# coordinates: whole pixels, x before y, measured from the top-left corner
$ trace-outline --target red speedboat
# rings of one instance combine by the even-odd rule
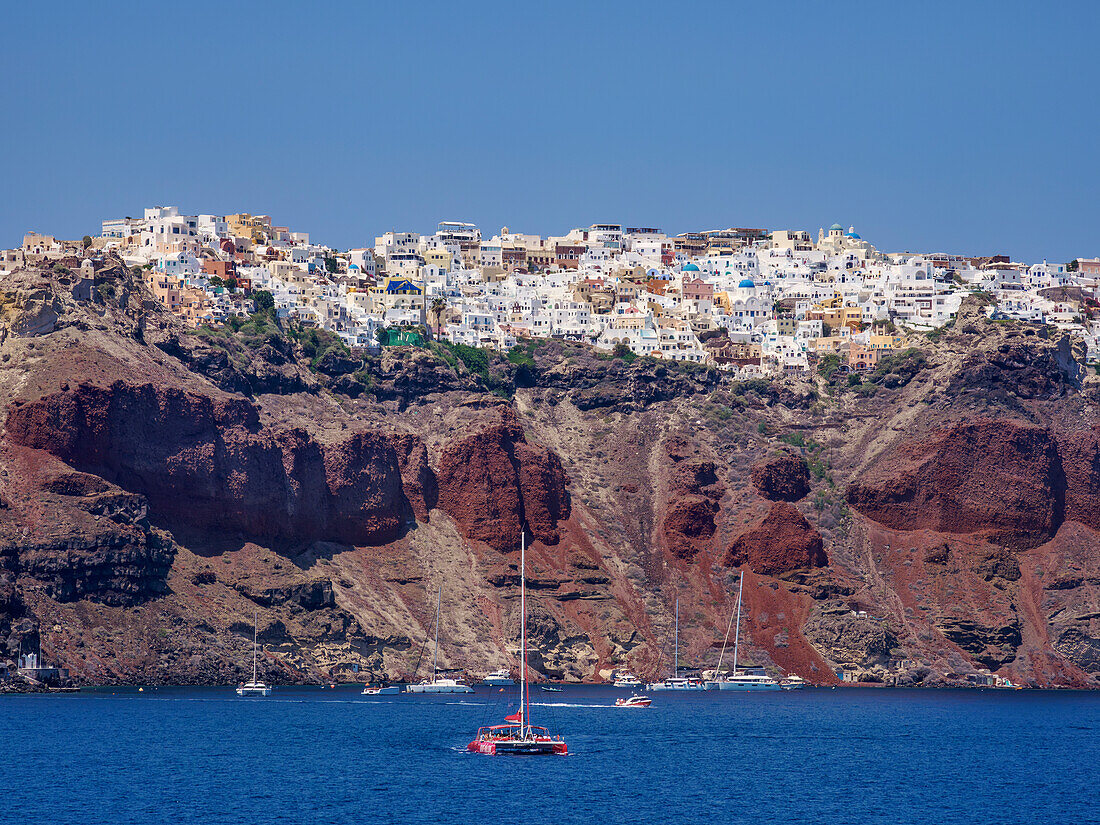
[[[615,701],[615,707],[640,708],[649,707],[652,700],[648,697],[641,695],[634,695],[628,698],[620,698]]]
[[[521,535],[521,560],[520,564],[521,594],[521,630],[520,709],[515,713],[505,717],[507,724],[482,727],[478,731],[475,739],[468,744],[468,752],[490,755],[504,754],[519,755],[538,755],[567,754],[567,746],[562,736],[552,736],[546,728],[530,725],[530,694],[527,675],[526,652],[525,553],[525,531]]]

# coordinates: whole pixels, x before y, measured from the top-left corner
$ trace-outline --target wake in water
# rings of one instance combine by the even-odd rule
[[[576,703],[554,702],[530,702],[530,706],[546,707],[569,708],[604,709],[615,707],[613,705],[599,704]]]

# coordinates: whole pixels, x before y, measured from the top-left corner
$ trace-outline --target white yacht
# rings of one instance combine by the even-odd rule
[[[669,677],[663,681],[646,685],[646,691],[701,691],[705,689],[704,683],[697,679],[692,679],[685,677]]]
[[[677,597],[676,606],[674,660],[674,671],[672,676],[662,681],[649,684],[645,686],[645,691],[687,691],[704,690],[703,681],[679,676],[678,652],[679,602]]]
[[[385,686],[387,685],[377,686],[366,685],[362,690],[361,695],[373,696],[380,695],[395,695],[400,694],[401,690],[400,686],[395,685]]]
[[[735,671],[731,674],[722,674],[720,678],[707,683],[707,689],[752,691],[767,690],[780,690],[782,685],[774,679],[765,675],[753,675]]]
[[[636,689],[644,687],[644,683],[631,673],[624,673],[620,674],[616,674],[613,680],[613,687],[618,688],[625,688]]]
[[[801,689],[807,684],[806,681],[796,674],[788,676],[780,682],[781,688],[785,690]]]
[[[415,684],[410,684],[405,687],[406,693],[459,694],[473,693],[473,688],[453,678],[438,676],[438,669],[439,619],[440,615],[442,585],[440,585],[437,597],[437,607],[434,624],[435,630],[435,637],[432,672],[431,678]]]
[[[404,690],[408,693],[458,694],[474,693],[473,688],[455,679],[446,677],[434,677],[430,680],[425,680],[419,683],[407,685]]]
[[[515,685],[515,681],[507,669],[499,669],[486,675],[484,679],[484,684],[491,686],[508,686]]]
[[[741,673],[738,669],[739,629],[743,587],[743,570],[740,577],[736,611],[727,629],[714,678],[705,683],[705,690],[739,690],[743,691],[780,690],[781,686],[777,681],[765,675]],[[723,672],[721,668],[730,630],[736,624],[732,674]]]
[[[254,655],[252,680],[237,687],[236,692],[238,696],[247,697],[253,697],[257,696],[264,697],[269,696],[273,689],[257,679],[258,645],[258,634],[257,630],[258,618],[258,612],[254,616]]]

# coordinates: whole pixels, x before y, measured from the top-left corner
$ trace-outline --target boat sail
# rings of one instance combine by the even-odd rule
[[[253,651],[254,655],[252,680],[237,687],[236,692],[238,696],[257,696],[266,697],[272,692],[272,688],[257,679],[258,648],[258,610],[254,614],[254,640]]]
[[[567,745],[561,736],[551,736],[547,728],[530,725],[530,687],[527,677],[527,651],[525,577],[525,529],[521,534],[520,580],[521,644],[519,711],[504,718],[508,724],[483,727],[479,729],[475,739],[469,743],[467,748],[469,752],[491,755],[503,754],[522,755],[536,755],[567,754]]]
[[[738,661],[740,615],[742,600],[744,571],[742,570],[740,575],[738,595],[736,610],[736,626],[734,634],[733,668],[731,674],[724,674],[721,669],[730,628],[727,629],[714,679],[705,683],[705,690],[750,690],[754,691],[765,690],[780,690],[781,686],[777,681],[765,675],[744,674],[739,672],[737,667]],[[731,615],[731,624],[734,619]]]
[[[432,673],[432,677],[419,683],[406,686],[405,690],[409,693],[427,693],[442,694],[473,693],[473,688],[453,678],[438,676],[439,627],[442,587],[441,583],[437,595],[437,607],[434,623],[435,635]]]
[[[646,686],[646,691],[681,690],[704,690],[704,684],[698,680],[679,676],[678,651],[679,629],[679,601],[677,597],[675,605],[675,630],[674,653],[674,669],[673,676],[660,682],[652,683]]]

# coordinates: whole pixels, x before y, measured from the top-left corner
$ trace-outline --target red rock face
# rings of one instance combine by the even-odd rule
[[[1077,522],[1100,530],[1100,440],[1094,430],[1066,434],[1058,438],[1058,447],[1065,479],[1065,520]]]
[[[820,533],[814,529],[796,508],[787,502],[773,502],[763,519],[735,539],[725,556],[725,565],[730,566],[748,565],[756,574],[775,575],[800,569],[825,566],[828,562]]]
[[[243,399],[217,399],[176,389],[118,382],[109,388],[84,385],[10,408],[6,435],[11,442],[48,451],[65,462],[147,497],[152,514],[197,530],[230,530],[268,539],[299,540],[323,539],[354,544],[379,544],[395,539],[410,516],[410,507],[403,493],[397,454],[385,435],[359,432],[339,443],[322,445],[301,429],[275,430],[260,427],[255,407]]]
[[[883,525],[898,530],[930,530],[955,534],[982,533],[1016,547],[1031,547],[1052,537],[1061,521],[1064,484],[1056,443],[1045,429],[1009,421],[978,421],[945,429],[922,441],[905,443],[848,488],[849,505]]]
[[[438,499],[438,487],[436,477],[429,465],[426,447],[420,437],[412,433],[395,433],[391,438],[397,457],[401,472],[402,486],[418,521],[428,521],[430,510],[436,507]]]
[[[558,521],[569,517],[570,505],[567,487],[567,477],[558,456],[545,448],[532,446],[524,442],[514,444],[514,456],[519,468],[520,493],[526,520],[534,536],[545,544],[555,544],[561,539],[557,527]]]
[[[439,506],[453,517],[464,536],[487,544],[504,553],[519,547],[521,528],[525,520],[535,538],[545,544],[556,544],[560,538],[557,528],[558,520],[568,518],[570,510],[566,476],[557,456],[548,450],[528,444],[511,408],[507,408],[502,421],[446,447],[441,455],[438,474]]]
[[[691,559],[707,546],[716,529],[715,516],[718,510],[718,503],[704,496],[696,495],[689,495],[678,498],[669,505],[664,522],[665,536],[670,552],[679,559]]]
[[[804,497],[809,491],[809,473],[805,462],[801,457],[788,453],[769,456],[754,464],[751,471],[751,480],[754,487],[766,498],[773,500],[796,501]]]
[[[684,461],[683,446],[679,441],[665,447],[670,457],[677,463],[669,479],[669,501],[662,527],[669,552],[678,558],[688,560],[709,547],[716,528],[715,517],[719,509],[719,502],[725,490],[724,485],[717,479],[715,463],[708,461]]]

